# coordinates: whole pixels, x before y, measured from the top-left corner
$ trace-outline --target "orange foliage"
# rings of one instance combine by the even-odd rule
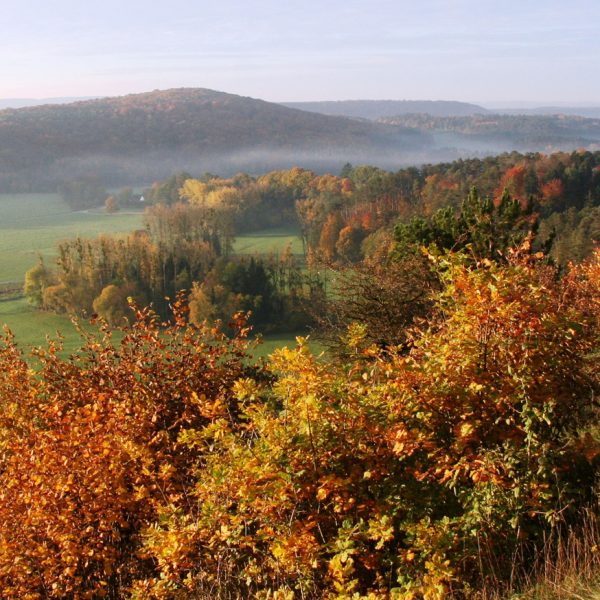
[[[564,192],[564,185],[560,179],[552,179],[552,180],[544,184],[541,189],[541,193],[543,201],[549,203],[560,199]]]
[[[319,241],[319,250],[326,261],[332,261],[336,255],[336,243],[338,239],[339,233],[342,227],[342,222],[338,213],[332,213],[328,215],[321,231]]]
[[[523,164],[518,164],[506,170],[500,181],[499,185],[496,190],[494,197],[497,205],[500,201],[505,190],[507,189],[513,199],[518,199],[522,206],[527,200],[525,192],[525,176],[528,168]]]
[[[577,440],[578,428],[589,423],[600,382],[597,347],[600,324],[600,252],[562,277],[535,256],[515,254],[502,266],[487,260],[475,267],[462,256],[431,257],[444,285],[430,321],[411,328],[408,351],[371,346],[360,323],[348,329],[349,364],[339,365],[314,358],[301,338],[295,350],[281,349],[270,359],[267,370],[250,365],[244,318],[236,317],[237,336],[230,341],[216,329],[188,327],[181,297],[174,305],[174,325],[161,324],[150,311],[142,309],[118,346],[113,345],[108,328],[100,339],[90,336],[80,357],[59,359],[57,344],[37,353],[38,371],[29,369],[8,333],[0,345],[0,595],[5,599],[92,598],[367,598],[408,597],[441,600],[476,585],[492,562],[494,576],[506,568],[522,543],[535,542],[555,524],[591,500],[598,450],[592,436]]]
[[[236,402],[230,392],[234,382],[244,372],[243,357],[245,343],[241,337],[230,342],[217,331],[183,326],[181,306],[176,305],[176,324],[163,329],[149,311],[138,311],[138,322],[127,332],[119,348],[113,346],[108,330],[100,341],[89,338],[81,359],[60,360],[55,345],[37,354],[41,365],[38,374],[30,371],[16,349],[10,335],[2,339],[2,377],[0,381],[0,422],[2,426],[2,483],[0,490],[0,595],[5,599],[125,597],[133,580],[148,576],[155,568],[141,550],[141,532],[158,518],[157,507],[165,501],[174,512],[185,506],[199,452],[177,441],[182,428],[201,428],[216,420],[235,418]]]

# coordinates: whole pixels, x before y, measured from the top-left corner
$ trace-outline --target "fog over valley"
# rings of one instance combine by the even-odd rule
[[[476,106],[454,102],[333,102],[337,116],[315,112],[316,108],[330,104],[310,105],[310,111],[205,89],[182,88],[116,97],[0,111],[0,191],[55,191],[58,184],[72,178],[95,177],[107,185],[142,184],[184,169],[197,174],[208,171],[226,176],[242,170],[256,173],[299,165],[321,172],[337,172],[345,163],[370,164],[392,170],[400,167],[517,150],[522,152],[593,149],[600,143],[600,121],[581,117],[550,115],[495,115]],[[405,112],[428,109],[431,113]]]

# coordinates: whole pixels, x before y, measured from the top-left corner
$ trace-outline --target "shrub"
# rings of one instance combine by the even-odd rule
[[[316,361],[302,341],[296,350],[281,350],[271,358],[270,368],[278,381],[267,388],[248,378],[235,386],[243,408],[241,429],[223,421],[204,431],[183,433],[184,443],[209,449],[194,490],[194,511],[170,516],[146,531],[146,548],[159,564],[161,575],[143,586],[143,593],[167,598],[173,589],[189,597],[269,597],[382,598],[386,597],[440,599],[510,574],[511,559],[517,549],[524,552],[561,524],[577,518],[578,509],[592,500],[596,447],[583,447],[575,432],[592,418],[594,391],[599,388],[597,359],[590,356],[598,341],[598,253],[590,265],[575,269],[562,281],[551,268],[515,256],[506,267],[487,262],[476,269],[457,259],[438,264],[446,287],[437,299],[436,315],[425,330],[412,329],[413,346],[408,356],[384,353],[364,342],[357,327],[350,338],[356,357],[345,367]]]

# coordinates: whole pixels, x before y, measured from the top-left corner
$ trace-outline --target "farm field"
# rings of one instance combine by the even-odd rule
[[[51,266],[58,242],[75,236],[94,237],[101,233],[125,233],[142,227],[142,213],[123,212],[110,215],[97,210],[72,212],[57,194],[1,194],[0,199],[0,282],[22,283],[26,271],[34,265],[39,255],[43,256]],[[46,335],[55,338],[58,332],[64,337],[64,356],[75,352],[81,345],[80,337],[68,316],[39,311],[30,306],[24,298],[0,300],[0,325],[7,324],[15,335],[18,342],[25,352],[31,347],[45,345]],[[234,244],[234,252],[241,254],[264,254],[272,252],[281,252],[290,244],[293,254],[302,254],[302,243],[296,230],[292,228],[280,228],[238,236]],[[256,350],[256,356],[266,356],[279,347],[295,344],[295,334],[278,334],[264,337],[264,341]],[[315,343],[310,343],[317,353],[321,348]]]
[[[57,243],[65,239],[78,236],[93,237],[101,233],[123,233],[138,229],[142,226],[142,213],[117,213],[110,215],[102,212],[92,211],[72,212],[58,194],[0,194],[0,282],[23,282],[24,273],[35,264],[39,254],[48,259],[55,255]]]
[[[299,230],[292,228],[274,228],[272,229],[259,231],[242,235],[237,237],[233,245],[234,252],[240,254],[266,254],[272,252],[282,252],[289,245],[293,254],[298,255],[303,255],[302,239],[299,236]]]

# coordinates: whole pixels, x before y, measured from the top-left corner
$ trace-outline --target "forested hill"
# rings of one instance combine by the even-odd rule
[[[259,100],[203,89],[175,89],[120,97],[89,100],[63,105],[52,105],[0,111],[0,191],[54,189],[61,181],[78,177],[98,177],[105,185],[151,181],[169,174],[176,169],[187,169],[195,172],[212,171],[224,174],[241,170],[260,171],[297,164],[324,169],[337,169],[347,161],[395,165],[415,161],[431,145],[428,134],[400,127],[308,113]]]
[[[143,184],[165,178],[176,172],[185,171],[195,174],[211,172],[225,177],[241,171],[256,173],[301,166],[319,173],[338,172],[345,163],[374,165],[393,170],[406,166],[447,161],[462,157],[482,156],[515,150],[547,152],[582,148],[595,149],[600,146],[600,120],[558,116],[516,116],[485,114],[447,117],[434,116],[438,111],[482,111],[475,105],[449,102],[389,103],[388,110],[423,110],[432,114],[395,115],[375,121],[314,113],[260,100],[204,89],[182,88],[120,97],[85,100],[72,103],[0,110],[0,192],[27,191],[53,191],[73,180],[92,180],[106,187]],[[386,102],[357,102],[356,106],[368,107],[373,117]]]
[[[554,115],[510,115],[489,113],[485,115],[477,115],[458,117],[440,117],[423,114],[399,115],[380,119],[378,122],[416,129],[433,134],[436,146],[445,146],[454,148],[461,154],[473,152],[532,151],[541,151],[550,152],[580,148],[597,149],[600,145],[600,119],[585,118],[580,116]]]
[[[367,119],[376,119],[406,114],[421,113],[444,117],[449,116],[465,116],[488,113],[486,109],[478,105],[463,102],[451,101],[434,101],[386,100],[350,100],[344,101],[289,102],[283,104],[288,107],[328,115],[342,116]]]

